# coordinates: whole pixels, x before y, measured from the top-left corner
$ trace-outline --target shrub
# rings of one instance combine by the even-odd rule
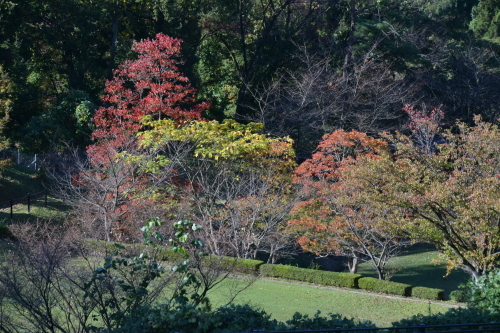
[[[344,273],[332,272],[308,269],[285,265],[277,265],[265,264],[260,266],[260,271],[263,276],[281,278],[330,286],[349,288],[358,288],[358,281],[362,276],[358,274]]]
[[[265,311],[253,308],[248,305],[230,305],[219,308],[213,311],[207,311],[191,305],[178,305],[173,307],[169,304],[164,304],[154,308],[146,307],[139,313],[135,316],[128,317],[124,327],[116,332],[152,333],[175,332],[197,333],[208,332],[216,333],[225,332],[237,332],[259,330],[273,330],[285,328],[275,320],[270,319],[270,316]]]
[[[401,296],[409,296],[411,293],[412,286],[406,284],[387,281],[369,277],[363,277],[358,280],[359,289],[362,289],[382,293],[384,293]]]
[[[428,315],[420,314],[391,323],[393,327],[405,326],[432,325],[443,325],[466,324],[476,323],[499,322],[500,320],[500,316],[484,310],[473,308],[451,308],[447,312]],[[452,327],[447,329],[450,330],[458,331],[460,327]]]
[[[0,221],[0,239],[5,238],[11,238],[12,236],[12,234],[8,226],[6,225],[5,221]]]
[[[469,281],[465,286],[465,299],[469,307],[473,307],[489,311],[500,314],[500,268],[487,274],[482,276],[476,281]]]
[[[183,332],[196,333],[209,332],[213,333],[232,332],[273,331],[319,330],[339,327],[343,329],[356,328],[375,328],[374,324],[369,321],[359,321],[343,317],[338,314],[330,314],[326,316],[321,316],[319,311],[312,317],[298,313],[285,323],[274,320],[265,311],[254,308],[249,305],[236,305],[232,304],[212,311],[205,311],[189,305],[177,306],[173,308],[163,305],[153,309],[145,307],[139,316],[129,317],[123,328],[116,332],[154,333],[173,332]]]
[[[456,302],[464,302],[465,300],[465,292],[461,290],[455,290],[450,293],[450,299]]]
[[[318,312],[312,317],[298,313],[298,312],[294,314],[292,319],[286,322],[287,327],[286,330],[296,331],[297,330],[322,330],[340,327],[341,329],[362,328],[373,328],[377,327],[370,321],[358,321],[351,318],[342,317],[340,314],[329,314],[325,317],[320,316],[320,311],[316,311]],[[360,333],[365,331],[359,330],[361,331],[355,330]]]
[[[424,287],[413,287],[411,291],[411,296],[424,299],[433,300],[443,300],[444,298],[444,290]]]

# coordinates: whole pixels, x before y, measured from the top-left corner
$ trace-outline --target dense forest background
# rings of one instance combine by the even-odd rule
[[[182,71],[197,89],[199,98],[212,104],[205,117],[219,120],[231,118],[241,122],[257,121],[264,124],[266,132],[273,136],[289,135],[293,139],[298,158],[303,160],[311,154],[323,134],[339,129],[353,129],[371,134],[386,130],[402,129],[408,118],[402,110],[404,104],[433,107],[441,105],[450,124],[457,119],[470,123],[474,114],[481,114],[486,121],[496,121],[500,111],[499,45],[500,41],[500,0],[494,0],[195,0],[65,0],[0,0],[0,134],[2,141],[33,152],[63,149],[63,141],[82,147],[89,145],[94,111],[105,104],[101,99],[106,84],[119,64],[136,56],[131,50],[132,43],[162,33],[182,40]]]

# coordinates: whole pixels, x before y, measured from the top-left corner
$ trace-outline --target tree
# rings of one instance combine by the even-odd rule
[[[158,213],[153,203],[168,202],[167,198],[172,199],[173,190],[168,190],[176,187],[174,179],[175,170],[168,167],[162,168],[161,173],[153,173],[145,165],[163,157],[158,155],[150,154],[138,146],[137,133],[142,130],[141,118],[149,114],[158,119],[171,119],[177,126],[181,126],[192,120],[202,118],[201,112],[208,107],[207,103],[195,104],[195,91],[189,84],[188,79],[179,73],[180,40],[159,34],[154,38],[135,43],[133,48],[138,54],[138,59],[124,62],[115,73],[114,79],[106,83],[106,94],[102,100],[110,105],[97,109],[93,120],[95,129],[91,136],[96,142],[87,148],[88,161],[77,157],[72,168],[62,176],[54,174],[60,181],[55,184],[63,187],[58,192],[76,208],[77,215],[89,230],[100,231],[100,236],[108,240],[134,238],[137,223],[143,223]],[[170,155],[172,159],[181,157]],[[179,148],[178,153],[184,154]]]
[[[96,128],[92,135],[94,140],[101,140],[97,146],[104,141],[119,148],[121,140],[128,136],[134,136],[142,127],[140,121],[143,116],[152,115],[160,119],[166,118],[175,120],[179,126],[184,122],[202,118],[202,112],[208,107],[207,103],[193,105],[195,101],[195,90],[190,86],[188,78],[179,73],[179,60],[182,41],[162,34],[157,34],[155,39],[147,39],[133,44],[132,50],[138,53],[138,59],[124,62],[114,74],[113,80],[107,82],[103,101],[111,106],[99,108],[95,114],[94,121]]]
[[[478,4],[472,9],[472,20],[470,23],[470,28],[478,38],[483,38],[498,43],[500,42],[500,1],[496,0],[480,0]]]
[[[11,111],[11,105],[12,103],[10,98],[12,93],[10,80],[4,71],[2,66],[0,64],[0,151],[6,149],[8,144],[7,140],[4,135],[4,129],[9,118],[9,115]],[[4,169],[9,166],[10,162],[9,160],[0,159],[0,178]]]
[[[205,234],[205,241],[211,253],[235,256],[239,258],[255,258],[258,252],[268,252],[270,261],[275,261],[290,244],[290,237],[284,233],[286,217],[293,203],[293,187],[291,183],[291,170],[295,167],[294,154],[290,140],[286,138],[271,138],[261,133],[263,124],[252,123],[244,125],[232,120],[204,122],[194,121],[182,127],[176,126],[174,121],[170,120],[151,121],[151,117],[144,124],[150,129],[141,133],[141,144],[153,151],[161,151],[168,158],[170,150],[181,142],[191,147],[187,158],[178,160],[168,166],[177,170],[179,181],[184,184],[180,195],[186,203],[190,204],[191,209],[185,213],[188,218],[203,226]]]
[[[359,261],[369,260],[378,273],[380,280],[385,276],[384,268],[388,260],[395,255],[402,244],[400,229],[387,223],[396,212],[389,208],[380,209],[367,205],[359,188],[351,183],[345,171],[356,166],[363,160],[377,160],[387,149],[386,143],[382,140],[371,138],[365,134],[354,131],[348,132],[338,130],[324,136],[313,156],[301,164],[295,171],[295,181],[303,186],[302,201],[296,204],[292,213],[292,218],[289,222],[291,228],[299,237],[298,241],[302,248],[320,255],[334,254],[347,256],[350,271],[355,274]]]
[[[373,207],[398,207],[404,212],[394,223],[400,224],[413,238],[433,243],[448,259],[448,268],[460,268],[467,272],[475,280],[497,267],[500,254],[499,212],[498,205],[500,198],[499,184],[500,164],[500,131],[498,126],[482,121],[480,117],[475,116],[475,126],[470,127],[463,123],[458,122],[455,128],[448,130],[438,130],[439,140],[435,140],[431,151],[422,148],[412,137],[398,133],[384,136],[393,150],[392,154],[387,153],[376,159],[366,159],[350,170],[349,176],[352,182],[347,184],[357,184]]]

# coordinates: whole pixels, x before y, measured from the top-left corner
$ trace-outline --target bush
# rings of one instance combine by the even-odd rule
[[[443,300],[444,298],[444,290],[424,287],[413,287],[411,291],[411,296],[414,297],[431,300]]]
[[[410,296],[412,288],[412,286],[406,284],[387,281],[369,277],[363,277],[358,280],[359,289],[362,289],[376,292],[389,294],[401,296]]]
[[[11,238],[12,236],[12,234],[9,228],[5,222],[6,221],[0,221],[0,239],[5,238]]]
[[[319,330],[330,329],[340,327],[341,329],[364,328],[373,328],[377,327],[370,321],[358,321],[344,317],[339,314],[330,314],[326,317],[320,316],[320,311],[317,311],[313,318],[307,315],[303,315],[299,313],[295,313],[292,319],[286,322],[286,330],[296,331],[297,330]],[[356,330],[357,333],[365,332]],[[373,331],[365,331],[369,333]]]
[[[128,318],[124,326],[116,332],[155,333],[182,332],[183,333],[195,333],[210,332],[214,333],[227,332],[237,332],[259,330],[273,330],[285,328],[275,320],[270,319],[270,316],[264,310],[255,309],[248,305],[230,305],[211,311],[207,311],[191,305],[178,305],[172,308],[168,303],[152,309],[148,307],[143,308],[142,311]]]
[[[264,264],[260,266],[260,271],[263,276],[281,278],[323,285],[328,286],[332,286],[348,288],[358,288],[358,281],[362,276],[358,274],[344,273],[332,272],[308,269],[285,265],[278,265]]]
[[[356,328],[375,328],[374,324],[369,321],[359,321],[343,317],[338,314],[330,314],[324,317],[320,315],[319,311],[312,317],[298,313],[294,314],[293,318],[283,323],[273,319],[265,311],[254,308],[249,305],[236,305],[232,304],[212,311],[205,311],[195,307],[186,305],[170,308],[167,304],[153,309],[146,307],[137,315],[129,317],[123,327],[115,332],[156,333],[178,332],[187,333],[196,333],[209,332],[213,333],[234,332],[269,331],[321,330],[339,327],[343,329]]]
[[[465,299],[469,307],[474,307],[480,309],[489,311],[500,314],[500,268],[487,274],[482,276],[476,281],[469,281],[465,286]]]
[[[450,299],[456,302],[464,302],[465,300],[465,292],[461,290],[455,290],[450,293]]]
[[[393,327],[405,326],[432,325],[443,325],[466,324],[477,323],[500,322],[500,316],[484,310],[473,308],[451,308],[447,312],[428,315],[420,314],[392,323]],[[451,327],[446,330],[451,330],[458,331],[460,327]]]

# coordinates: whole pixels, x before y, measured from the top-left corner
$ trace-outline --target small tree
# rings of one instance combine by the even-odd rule
[[[368,258],[378,273],[380,279],[384,278],[384,271],[385,265],[390,258],[395,255],[402,244],[399,229],[388,223],[395,213],[392,209],[379,210],[366,204],[359,187],[346,184],[351,181],[346,171],[354,167],[364,159],[375,160],[388,149],[386,143],[381,140],[370,138],[365,134],[354,131],[348,132],[339,130],[324,136],[313,156],[298,167],[295,172],[296,176],[295,181],[303,186],[303,200],[296,205],[292,213],[293,219],[289,221],[290,226],[299,236],[298,242],[305,250],[324,255],[329,254],[344,255],[349,258],[348,263],[351,272],[355,273],[359,262]]]

